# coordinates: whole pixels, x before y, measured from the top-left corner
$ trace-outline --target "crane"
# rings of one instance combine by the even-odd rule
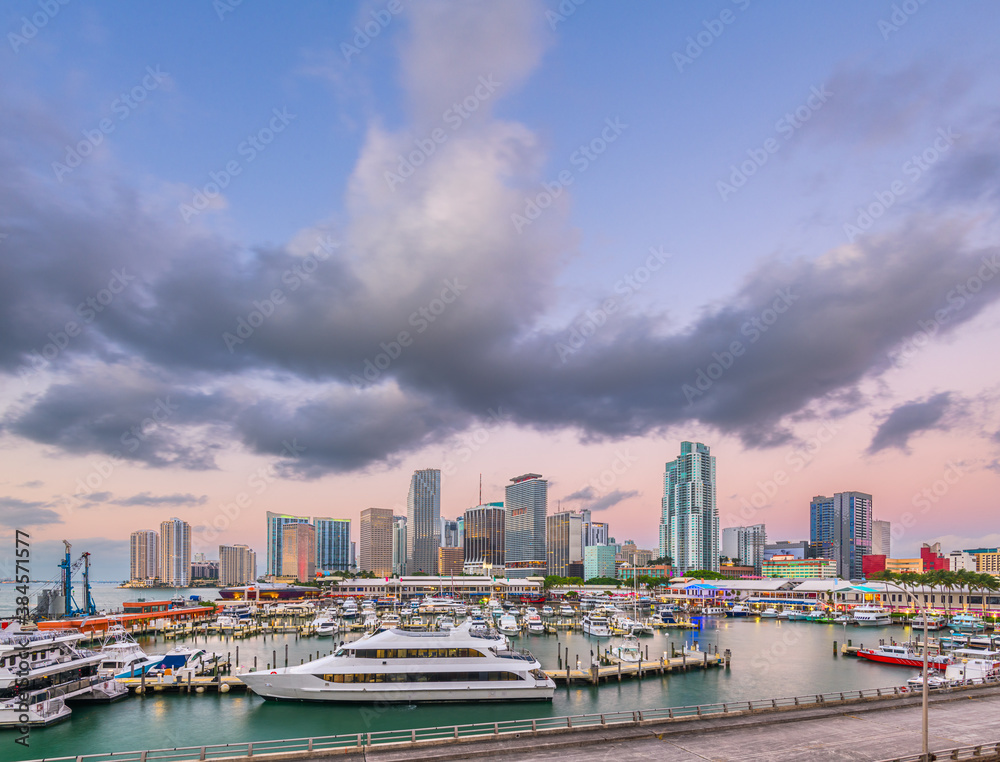
[[[64,560],[58,565],[61,570],[62,593],[65,607],[64,616],[69,617],[80,615],[90,616],[96,614],[96,607],[93,601],[89,579],[89,568],[90,552],[84,552],[76,561],[71,563],[71,551],[72,545],[64,539],[65,553]],[[82,565],[84,569],[83,577],[84,595],[84,609],[77,608],[72,593],[72,578],[79,570]]]

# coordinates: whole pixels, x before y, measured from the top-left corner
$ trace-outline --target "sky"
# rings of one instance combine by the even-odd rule
[[[771,540],[807,539],[809,498],[854,489],[874,494],[875,517],[893,522],[893,556],[914,556],[923,542],[941,541],[944,550],[998,545],[1000,280],[999,7],[989,2],[685,3],[514,0],[487,2],[51,2],[12,0],[0,10],[0,539],[0,577],[11,575],[15,529],[30,533],[34,578],[52,579],[63,538],[91,553],[97,579],[128,576],[128,534],[176,515],[194,526],[193,550],[216,558],[218,543],[248,543],[264,559],[265,511],[355,519],[372,505],[403,512],[413,470],[442,468],[442,515],[456,517],[481,500],[501,500],[509,478],[531,471],[549,479],[549,510],[591,508],[618,541],[656,548],[664,469],[685,441],[704,442],[716,457],[721,526],[765,523]]]

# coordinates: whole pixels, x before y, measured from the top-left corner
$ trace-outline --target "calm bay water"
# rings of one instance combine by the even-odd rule
[[[900,685],[916,671],[833,655],[833,641],[875,644],[880,638],[911,639],[909,627],[857,628],[799,622],[702,618],[700,630],[666,630],[640,640],[652,660],[685,641],[710,651],[732,649],[732,667],[591,686],[561,687],[551,703],[471,704],[378,707],[267,702],[249,693],[166,694],[129,697],[112,705],[75,705],[71,719],[50,727],[32,729],[28,750],[13,743],[16,733],[0,731],[0,759],[20,760],[103,752],[362,732],[548,716],[555,716],[732,701]],[[219,637],[199,638],[196,645],[235,656],[239,647],[239,663],[252,668],[254,655],[262,669],[276,651],[279,665],[283,665],[286,645],[290,665],[333,648],[331,640],[277,635],[238,641]],[[558,648],[569,648],[571,665],[588,663],[592,649],[603,649],[613,641],[592,639],[580,633],[515,637],[514,645],[530,649],[547,669],[557,668]],[[96,585],[93,593],[98,607],[115,607],[125,600],[163,598],[162,591],[120,590],[110,585]],[[14,593],[12,585],[0,585],[0,616],[12,614]],[[147,652],[160,653],[174,646],[174,641],[140,641]],[[214,591],[202,589],[189,592],[214,598]]]

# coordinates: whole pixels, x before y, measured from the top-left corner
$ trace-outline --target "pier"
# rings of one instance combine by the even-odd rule
[[[624,678],[638,678],[660,676],[673,672],[680,672],[695,669],[705,669],[729,665],[728,657],[720,654],[710,654],[706,651],[690,652],[672,658],[662,657],[657,659],[634,662],[624,662],[612,656],[601,657],[604,664],[594,664],[588,669],[567,669],[545,670],[546,674],[558,684],[586,683],[597,684],[603,682],[620,681]]]

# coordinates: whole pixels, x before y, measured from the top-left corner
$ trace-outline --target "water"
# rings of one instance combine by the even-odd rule
[[[375,707],[371,706],[266,702],[251,693],[168,694],[132,696],[112,705],[76,705],[70,719],[49,728],[32,728],[28,750],[12,742],[17,733],[0,731],[3,760],[20,760],[91,753],[312,736],[467,723],[733,701],[901,685],[916,671],[833,655],[833,641],[875,644],[881,639],[911,640],[909,627],[859,628],[773,620],[703,619],[699,630],[665,630],[639,640],[653,660],[683,643],[698,643],[703,650],[732,649],[732,669],[695,670],[661,677],[558,688],[553,702],[487,703]],[[326,638],[299,638],[291,634],[235,641],[218,636],[198,639],[196,645],[235,656],[238,646],[240,664],[251,667],[256,655],[260,669],[277,653],[278,665],[283,665],[286,644],[290,665],[331,650],[335,642]],[[609,647],[614,639],[594,639],[579,633],[515,637],[514,645],[529,648],[549,670],[557,667],[557,646],[569,649],[571,666],[589,664],[591,650]],[[126,599],[162,597],[148,591],[118,590],[111,586],[94,586],[98,606],[113,606]],[[175,642],[140,640],[147,652],[163,652]],[[6,610],[13,586],[1,585],[0,611]]]

